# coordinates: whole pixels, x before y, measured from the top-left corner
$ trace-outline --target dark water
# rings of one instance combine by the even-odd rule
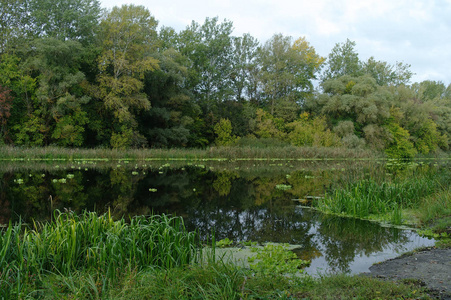
[[[78,211],[88,210],[103,213],[109,210],[116,217],[167,213],[183,216],[188,230],[197,230],[202,238],[207,240],[214,231],[217,240],[228,238],[234,241],[281,242],[300,246],[295,250],[300,258],[313,260],[307,272],[366,272],[371,264],[419,247],[432,245],[433,241],[422,238],[410,230],[383,227],[372,222],[323,215],[311,209],[299,207],[293,199],[301,199],[307,196],[320,196],[338,182],[368,176],[386,176],[387,171],[376,163],[350,166],[344,163],[321,163],[311,162],[298,165],[292,162],[264,162],[229,165],[225,164],[214,165],[186,164],[173,165],[162,163],[156,165],[118,162],[108,166],[78,164],[59,166],[54,163],[38,168],[0,168],[0,223],[5,224],[11,221],[49,220],[54,209]]]

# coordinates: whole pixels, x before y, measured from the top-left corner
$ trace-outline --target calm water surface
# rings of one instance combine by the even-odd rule
[[[21,219],[27,222],[34,220],[49,220],[54,209],[78,211],[88,210],[103,213],[110,210],[115,217],[168,213],[183,217],[188,230],[197,230],[206,241],[214,231],[217,240],[228,238],[234,241],[279,242],[297,245],[295,251],[300,258],[312,260],[311,266],[306,270],[310,273],[341,272],[366,272],[371,264],[395,257],[400,253],[419,247],[433,245],[434,241],[422,238],[412,231],[386,227],[371,222],[324,215],[311,209],[299,206],[293,199],[303,199],[309,196],[321,196],[335,184],[360,178],[379,176],[396,176],[382,164],[378,162],[347,163],[343,162],[293,162],[288,161],[217,163],[190,163],[186,162],[170,163],[165,162],[153,163],[120,161],[106,165],[89,162],[79,162],[60,165],[53,162],[36,166],[25,163],[18,166],[0,165],[0,223],[4,224]]]

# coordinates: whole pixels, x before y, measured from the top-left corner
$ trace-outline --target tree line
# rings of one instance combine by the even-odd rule
[[[102,9],[98,0],[0,0],[0,143],[25,146],[104,147],[120,148],[161,147],[205,147],[209,145],[251,145],[263,140],[276,144],[290,144],[298,146],[348,147],[352,148],[371,147],[396,157],[410,157],[418,153],[426,154],[440,149],[448,150],[451,133],[451,86],[438,81],[426,81],[411,84],[410,65],[400,62],[393,64],[371,58],[362,62],[355,49],[356,43],[349,40],[336,44],[327,57],[322,57],[304,37],[294,38],[276,33],[264,44],[249,34],[234,37],[232,21],[206,17],[204,24],[193,22],[180,32],[165,26],[158,27],[158,22],[144,6],[125,5],[107,10]]]

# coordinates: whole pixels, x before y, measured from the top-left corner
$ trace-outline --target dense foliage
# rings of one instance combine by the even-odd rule
[[[103,11],[98,0],[14,0],[2,0],[0,11],[0,143],[29,146],[55,145],[69,147],[109,147],[122,149],[148,147],[204,147],[208,145],[233,145],[243,136],[248,144],[258,138],[269,138],[273,141],[301,146],[339,146],[377,149],[395,157],[411,157],[416,154],[448,149],[451,132],[450,112],[451,86],[446,87],[442,82],[430,81],[410,84],[411,72],[408,64],[398,62],[393,65],[371,57],[366,62],[360,59],[351,40],[336,44],[327,58],[320,56],[304,37],[294,38],[277,33],[263,44],[250,35],[233,36],[233,22],[207,17],[203,25],[194,22],[178,33],[170,27],[158,27],[158,22],[144,6],[126,5]]]

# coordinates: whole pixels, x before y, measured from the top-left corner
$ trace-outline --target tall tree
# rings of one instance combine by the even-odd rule
[[[61,40],[76,40],[86,45],[93,42],[97,31],[102,10],[101,9],[99,0],[29,0],[30,4],[30,15],[33,22],[28,25],[32,26],[36,36],[44,37],[52,37]]]
[[[79,42],[71,41],[62,41],[52,38],[36,39],[26,64],[37,76],[38,85],[34,99],[33,112],[28,116],[24,126],[18,123],[15,127],[17,134],[17,142],[25,144],[48,144],[52,142],[65,146],[81,146],[84,141],[84,125],[88,122],[86,114],[81,107],[91,99],[82,92],[80,85],[85,77],[79,69],[83,49]]]
[[[410,65],[398,61],[395,65],[391,65],[386,62],[380,61],[376,61],[374,57],[370,57],[367,61],[363,63],[362,69],[363,73],[371,75],[376,81],[378,85],[382,86],[387,85],[395,85],[408,84],[413,74],[410,70]]]
[[[347,75],[355,77],[362,75],[362,64],[359,59],[358,54],[355,50],[356,43],[348,39],[343,43],[337,43],[331,51],[329,55],[326,63],[326,67],[323,73],[321,78],[323,82],[327,80],[332,79],[338,78],[342,76]]]
[[[16,47],[19,47],[27,38],[30,32],[30,25],[31,27],[29,12],[29,0],[0,0],[0,54],[9,51],[14,51]]]
[[[159,68],[158,61],[150,55],[155,51],[157,39],[157,22],[147,9],[142,6],[127,5],[120,7],[115,7],[107,15],[101,24],[102,53],[99,62],[98,86],[91,87],[91,94],[103,101],[105,109],[113,114],[115,122],[111,139],[111,145],[116,148],[121,148],[146,143],[136,130],[136,114],[141,110],[149,110],[151,105],[147,95],[142,91],[144,86],[143,82],[145,73]]]
[[[233,37],[233,44],[232,67],[231,78],[231,82],[234,93],[234,100],[240,100],[249,99],[253,97],[256,81],[256,76],[254,76],[257,66],[257,51],[259,43],[256,39],[249,34],[245,34],[241,37]]]
[[[233,30],[233,26],[232,22],[225,20],[221,23],[216,18],[206,18],[204,24],[200,25],[194,22],[179,34],[179,51],[190,59],[192,63],[192,69],[189,76],[189,84],[193,92],[195,98],[206,112],[214,110],[217,104],[232,97],[233,93],[231,86],[231,78],[233,70],[232,65],[232,55],[233,47],[231,34]]]
[[[7,89],[0,85],[0,145],[5,140],[10,140],[7,129],[7,123],[9,118],[11,114],[10,112],[12,103],[12,97],[10,94],[11,90]]]
[[[270,113],[287,121],[291,121],[295,119],[300,108],[306,96],[313,92],[313,87],[312,80],[316,78],[316,74],[324,60],[323,58],[317,55],[313,47],[303,38],[298,39],[293,43],[292,38],[278,34],[272,37],[259,51],[259,61],[261,69],[260,74],[260,80],[263,92],[263,99]]]

